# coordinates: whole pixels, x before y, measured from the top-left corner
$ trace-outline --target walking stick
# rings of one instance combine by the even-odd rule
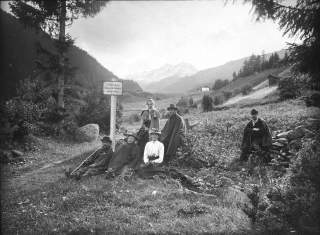
[[[100,147],[97,149],[84,160],[69,174],[72,175],[82,167],[84,163],[88,161],[93,155],[94,157],[94,155],[97,151],[101,149],[101,147]]]

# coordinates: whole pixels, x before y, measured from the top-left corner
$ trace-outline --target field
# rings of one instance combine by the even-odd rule
[[[55,145],[42,149],[43,155],[48,156],[45,161],[52,164],[40,166],[37,162],[29,163],[29,167],[20,173],[5,177],[2,186],[4,193],[1,198],[2,212],[3,234],[152,234],[186,233],[191,234],[258,234],[262,232],[253,222],[246,208],[252,208],[252,201],[239,189],[261,184],[258,177],[242,175],[242,166],[236,161],[240,153],[239,149],[243,128],[248,121],[250,108],[232,108],[228,110],[185,115],[192,122],[201,122],[196,128],[188,134],[191,149],[192,157],[205,159],[213,163],[212,167],[199,169],[191,166],[178,166],[181,171],[214,187],[208,193],[196,193],[185,187],[180,181],[168,177],[162,178],[156,177],[151,180],[144,180],[134,177],[127,180],[120,179],[112,180],[106,180],[102,175],[75,181],[64,177],[64,168],[73,166],[87,155],[83,152],[92,151],[99,143],[84,148],[79,153],[79,146],[61,146]],[[266,120],[272,130],[286,130],[298,125],[319,114],[319,108],[306,108],[302,102],[298,100],[253,107],[259,110],[262,118]],[[16,166],[12,166],[5,170],[11,172],[20,171]],[[62,153],[66,148],[70,151]]]

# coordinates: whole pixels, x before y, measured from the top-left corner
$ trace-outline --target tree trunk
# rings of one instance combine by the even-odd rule
[[[64,108],[64,93],[65,73],[65,51],[61,51],[60,54],[60,58],[61,74],[59,74],[58,79],[58,107]],[[66,11],[66,1],[64,0],[62,0],[61,3],[60,13],[59,22],[60,27],[59,32],[59,42],[63,44],[65,41],[65,31]]]

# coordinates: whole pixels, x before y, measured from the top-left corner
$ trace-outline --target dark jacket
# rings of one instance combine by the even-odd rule
[[[259,118],[258,119],[254,126],[252,121],[251,121],[247,124],[244,130],[243,138],[242,142],[242,146],[241,146],[243,150],[246,149],[251,148],[253,143],[257,144],[261,147],[265,148],[271,146],[272,142],[272,138],[270,132],[270,131],[265,121]]]
[[[185,122],[181,116],[177,114],[173,114],[167,121],[163,129],[162,129],[160,141],[164,143],[165,147],[165,155],[174,155],[176,152],[178,147],[180,147],[183,143],[185,138],[186,130]]]
[[[139,148],[135,143],[131,143],[131,144],[126,143],[122,145],[114,152],[113,156],[110,161],[109,164],[108,168],[110,169],[111,168],[116,171],[119,170],[126,165],[132,168],[136,167],[136,165],[139,159],[140,151],[139,153]]]

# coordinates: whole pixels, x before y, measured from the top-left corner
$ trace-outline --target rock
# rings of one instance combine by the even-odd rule
[[[308,129],[305,128],[305,137],[307,138],[311,138],[315,137],[316,134]]]
[[[272,188],[266,195],[270,200],[275,201],[282,201],[282,197],[280,191],[276,189],[274,189]]]
[[[84,126],[83,126],[78,129],[76,133],[77,133],[76,139],[81,142],[92,142],[98,139],[99,135],[99,125],[97,124],[88,124]]]
[[[254,213],[254,208],[250,199],[247,195],[247,194],[233,187],[229,187],[223,191],[223,198],[226,202],[234,204],[243,210],[247,215],[252,216]]]
[[[273,214],[278,215],[283,214],[285,210],[285,206],[283,202],[279,201],[273,201],[272,204],[266,209],[269,211]]]
[[[21,162],[25,162],[25,158],[24,158],[21,156],[17,157],[16,157],[11,160],[11,162],[15,162],[16,163]]]
[[[303,137],[305,134],[305,128],[303,126],[299,126],[295,128],[292,132],[288,134],[287,138],[290,140],[298,139]]]
[[[273,145],[273,146],[281,148],[281,147],[285,147],[283,146],[285,145],[279,142],[275,142],[271,144]]]
[[[290,135],[293,131],[292,130],[288,130],[290,131],[282,132],[276,135],[277,138],[287,138],[289,134]]]
[[[306,127],[307,127],[312,130],[318,129],[320,126],[320,119],[314,118],[308,118],[306,122]]]
[[[13,157],[19,157],[23,156],[23,153],[21,151],[17,150],[11,150],[11,151],[13,155]]]
[[[295,139],[297,140],[292,140],[289,144],[289,149],[296,152],[300,150],[302,147],[302,143],[300,139]]]
[[[259,202],[258,207],[257,205],[258,210],[262,211],[266,210],[266,208],[270,205],[267,203],[268,202],[264,200],[264,201]]]
[[[288,139],[286,138],[280,138],[276,140],[278,142],[282,144],[287,145],[288,143]]]

